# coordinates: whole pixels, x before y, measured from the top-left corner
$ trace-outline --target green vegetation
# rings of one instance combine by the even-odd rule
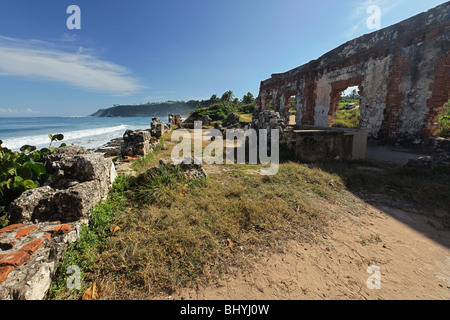
[[[358,128],[359,124],[359,120],[360,112],[359,106],[353,109],[347,110],[344,108],[349,104],[354,104],[358,105],[360,100],[347,98],[340,99],[341,100],[336,114],[337,118],[333,126],[333,127],[348,128]]]
[[[340,189],[339,178],[318,170],[310,170],[305,166],[291,164],[282,165],[279,176],[273,177],[250,174],[245,171],[256,167],[229,166],[227,173],[212,175],[209,179],[188,184],[178,170],[161,168],[138,180],[131,178],[120,182],[120,187],[116,186],[109,199],[99,205],[93,214],[93,219],[102,223],[94,223],[84,230],[81,238],[68,251],[63,264],[58,269],[58,280],[52,289],[51,299],[76,299],[94,281],[101,282],[106,299],[114,291],[117,299],[141,299],[162,292],[170,293],[181,287],[194,285],[214,274],[221,274],[230,266],[244,263],[243,255],[255,254],[258,247],[270,246],[279,239],[284,239],[286,234],[302,232],[301,236],[307,236],[311,231],[319,232],[324,226],[326,214],[314,204],[319,199],[332,199],[336,189]],[[65,287],[67,267],[74,264],[83,269],[83,287],[81,291],[70,291]],[[121,228],[114,234],[104,221]],[[330,178],[337,182],[334,188],[328,184]],[[285,188],[285,183],[291,183],[291,189]],[[311,192],[309,197],[304,192]],[[98,215],[106,215],[101,219]]]
[[[113,220],[114,222],[120,214],[125,214],[127,206],[126,191],[129,189],[131,178],[130,176],[118,176],[114,182],[107,199],[98,203],[92,211],[89,225],[83,225],[81,230],[79,239],[75,242],[70,244],[64,255],[64,260],[58,265],[47,299],[62,298],[69,298],[70,295],[76,295],[85,290],[86,286],[72,291],[68,291],[66,282],[68,275],[66,272],[69,267],[73,265],[78,266],[81,272],[80,276],[88,280],[89,272],[98,260],[99,254],[103,249],[108,238],[115,230],[111,228]]]
[[[335,162],[326,163],[319,164],[320,168],[328,172],[339,175],[343,180],[346,187],[351,190],[361,190],[368,191],[375,194],[382,194],[391,196],[395,199],[417,204],[419,206],[438,207],[444,210],[449,210],[450,186],[450,168],[443,166],[438,166],[433,169],[419,169],[406,166],[380,164],[374,161],[364,160],[359,161],[337,163]],[[363,170],[368,167],[377,169],[379,170]],[[448,220],[449,225],[450,227],[450,220]]]
[[[338,110],[337,113],[337,118],[335,124],[333,125],[334,127],[349,128],[357,128],[359,125],[359,120],[358,118],[360,114],[360,109],[358,108],[359,109],[343,110]]]
[[[358,99],[342,98],[340,102],[339,103],[338,110],[342,110],[344,109],[346,105],[350,104],[354,104],[358,105],[359,104],[359,100]]]
[[[342,99],[344,99],[359,100],[360,98],[360,96],[358,92],[357,87],[354,87],[350,93],[348,95],[342,96]],[[349,89],[348,87],[347,89]]]
[[[208,101],[210,102],[206,104],[199,104],[195,110],[191,111],[189,116],[185,122],[191,123],[199,119],[203,116],[207,115],[214,121],[222,121],[226,119],[230,113],[234,112],[240,114],[251,114],[254,109],[254,100],[253,96],[250,92],[245,95],[244,96],[241,101],[239,99],[235,98],[233,93],[231,90],[224,92],[220,99],[214,93]]]
[[[193,122],[200,119],[201,117],[206,115],[210,117],[214,121],[221,121],[225,119],[229,114],[237,111],[237,106],[230,102],[220,102],[207,107],[198,108],[191,112],[186,122]]]
[[[291,100],[291,102],[289,110],[290,115],[296,115],[296,97],[292,97]]]
[[[444,105],[445,109],[445,110],[444,114],[439,116],[439,120],[438,121],[439,125],[438,134],[442,137],[450,137],[450,100]]]
[[[8,222],[7,211],[10,204],[25,191],[37,187],[41,185],[51,177],[47,172],[44,163],[46,158],[55,148],[51,146],[52,142],[63,140],[64,136],[60,134],[53,135],[49,134],[50,142],[49,147],[38,150],[35,146],[25,145],[20,148],[20,152],[14,151],[2,146],[2,142],[0,139],[0,226],[5,226]]]

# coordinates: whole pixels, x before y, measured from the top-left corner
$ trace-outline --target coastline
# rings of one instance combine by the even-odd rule
[[[123,137],[118,137],[110,140],[110,141],[103,145],[97,148],[87,150],[96,153],[103,153],[105,157],[115,157],[119,155],[120,154],[120,150],[123,143]]]
[[[125,131],[129,129],[134,130],[146,128],[150,128],[151,118],[146,117],[122,118],[79,117],[16,117],[12,118],[0,118],[0,138],[3,142],[3,147],[6,147],[14,151],[18,151],[24,145],[31,145],[35,146],[39,149],[49,146],[50,141],[47,134],[63,134],[65,138],[61,141],[51,146],[59,146],[60,143],[73,144],[83,146],[89,149],[96,149],[108,144],[111,140],[122,137]]]

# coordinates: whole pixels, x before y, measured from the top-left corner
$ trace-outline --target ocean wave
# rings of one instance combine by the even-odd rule
[[[65,132],[61,132],[64,136],[64,141],[52,144],[54,146],[58,146],[63,142],[69,145],[73,143],[84,146],[88,148],[95,148],[107,142],[113,138],[121,136],[128,127],[123,124],[117,126],[100,128],[79,130]],[[18,137],[3,139],[3,146],[13,150],[19,150],[24,145],[32,145],[38,148],[47,147],[51,141],[46,133],[41,135],[37,135]]]

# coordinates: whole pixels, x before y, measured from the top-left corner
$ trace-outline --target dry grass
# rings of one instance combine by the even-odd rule
[[[305,167],[290,163],[282,166],[278,176],[270,177],[244,173],[245,167],[231,166],[228,171],[210,175],[205,184],[191,187],[187,190],[175,184],[168,188],[160,190],[160,196],[166,192],[171,201],[156,201],[150,204],[139,202],[133,203],[129,212],[118,219],[115,223],[122,229],[119,233],[110,237],[95,268],[95,273],[104,285],[105,298],[147,298],[160,292],[170,293],[180,287],[194,285],[200,281],[208,281],[232,266],[245,264],[245,256],[253,254],[261,247],[269,247],[275,242],[302,233],[305,238],[311,232],[320,230],[326,225],[327,217],[326,212],[315,205],[314,198],[325,197],[332,201],[333,195],[341,186],[338,182],[332,187],[328,182],[332,179],[339,182],[339,179],[317,169],[312,171]]]
[[[239,115],[240,121],[249,122],[253,121],[252,120],[252,116],[254,115],[250,114],[241,114]]]
[[[263,176],[259,174],[260,165],[214,165],[205,182],[189,185],[175,177],[169,184],[157,185],[157,196],[145,198],[145,182],[131,187],[128,194],[129,208],[126,215],[121,215],[114,223],[120,227],[120,231],[108,239],[92,272],[94,278],[102,284],[105,299],[147,299],[161,292],[170,293],[184,286],[194,286],[199,283],[211,281],[231,267],[244,266],[255,253],[262,248],[269,248],[280,241],[293,237],[311,239],[311,233],[321,231],[327,224],[327,212],[317,201],[335,201],[335,195],[344,187],[339,177],[321,170],[294,163],[281,164],[278,174],[273,176]],[[167,140],[163,143],[168,148],[138,165],[141,171],[156,163],[158,158],[170,158],[170,150],[174,143]]]
[[[103,288],[103,299],[150,299],[161,292],[169,294],[183,287],[190,287],[213,281],[222,274],[235,267],[242,268],[251,267],[250,263],[260,250],[271,250],[284,241],[293,238],[302,241],[315,241],[317,234],[325,231],[334,217],[328,209],[338,203],[345,210],[346,187],[372,189],[380,193],[391,189],[407,198],[415,193],[417,198],[419,184],[424,195],[429,196],[433,192],[443,205],[441,197],[448,196],[448,188],[436,193],[438,187],[448,186],[449,171],[419,172],[403,169],[388,169],[385,174],[358,171],[354,163],[325,163],[312,166],[291,162],[281,163],[278,173],[272,176],[263,176],[259,174],[260,165],[207,165],[208,179],[191,184],[175,171],[159,171],[156,176],[145,179],[130,178],[122,184],[120,203],[126,206],[112,222],[121,229],[108,237],[94,249],[95,263],[89,266],[84,282],[97,281]],[[133,168],[141,172],[158,163],[159,158],[170,159],[171,149],[177,143],[165,136],[154,154],[139,161]],[[373,238],[360,241],[377,241]]]

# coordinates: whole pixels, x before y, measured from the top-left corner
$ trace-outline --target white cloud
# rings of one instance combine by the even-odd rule
[[[9,107],[7,108],[0,108],[0,114],[14,115],[33,114],[39,114],[40,112],[41,111],[32,110],[31,108],[27,108],[23,110],[13,109]]]
[[[32,108],[27,108],[23,111],[27,114],[39,114],[40,112],[41,111],[37,111],[30,109]]]
[[[115,95],[128,95],[134,93],[143,88],[136,79],[131,76],[128,69],[116,64],[98,59],[92,54],[92,50],[81,47],[78,48],[76,53],[72,53],[56,49],[53,45],[46,45],[46,41],[34,40],[27,41],[0,36],[0,76],[19,76],[28,79],[34,79],[60,82],[89,91],[111,93]]]
[[[19,111],[14,109],[8,108],[0,108],[0,113],[3,114],[18,114],[19,112]]]

